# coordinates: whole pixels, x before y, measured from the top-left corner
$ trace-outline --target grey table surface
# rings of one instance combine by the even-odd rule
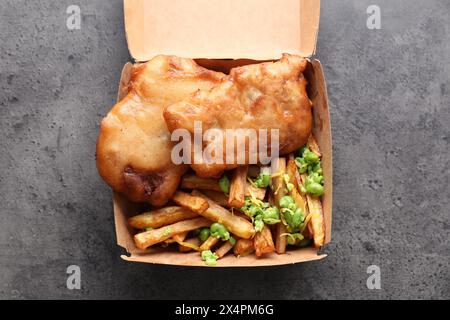
[[[78,0],[49,1],[2,0],[0,6],[0,298],[81,298],[166,299],[171,298],[342,299],[421,298],[450,299],[450,289],[449,145],[450,137],[450,2],[446,0],[363,0],[343,1],[323,0],[317,57],[323,62],[327,79],[332,122],[334,166],[333,242],[323,250],[329,255],[324,261],[260,269],[202,269],[134,264],[121,260],[122,249],[116,245],[110,190],[97,174],[94,155],[99,122],[115,101],[121,67],[129,58],[123,27],[122,1]],[[77,264],[81,270],[81,290],[67,290],[66,267]],[[377,4],[381,10],[381,30],[371,30],[366,27],[367,6]],[[68,30],[66,8],[73,4],[81,7],[81,30]],[[369,265],[379,265],[381,273],[381,289],[369,290],[366,284]]]

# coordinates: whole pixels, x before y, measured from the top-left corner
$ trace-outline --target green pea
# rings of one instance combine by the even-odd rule
[[[225,241],[229,240],[230,235],[228,231],[225,226],[219,223],[213,223],[210,227],[210,234],[215,237],[220,238]]]
[[[290,210],[282,210],[282,215],[284,219],[284,220],[288,227],[292,226],[293,224],[293,212]]]
[[[299,157],[296,157],[294,160],[296,164],[298,167],[302,166],[305,162],[303,158]]]
[[[274,224],[269,222],[271,222],[278,221],[274,223],[277,223],[279,220],[279,212],[277,208],[275,207],[270,207],[265,210],[262,217],[263,217],[264,222],[268,224]]]
[[[259,174],[259,175],[255,181],[256,186],[260,188],[265,188],[269,185],[270,181],[270,174],[268,173],[263,172]]]
[[[301,147],[298,151],[298,153],[299,157],[303,157],[305,151],[307,150],[309,151],[308,147],[304,146],[305,147]]]
[[[223,192],[228,194],[230,190],[230,182],[227,176],[225,174],[220,178],[219,182],[219,186],[222,191]]]
[[[262,231],[263,227],[264,227],[264,223],[262,219],[256,219],[254,222],[255,231],[258,232]],[[260,217],[259,215],[258,217]]]
[[[303,220],[303,211],[299,208],[298,207],[295,211],[288,209],[284,209],[283,215],[284,219],[287,224],[287,229],[291,232],[298,230]]]
[[[300,174],[305,173],[307,171],[308,165],[305,161],[304,158],[295,158],[295,162],[298,168]]]
[[[267,202],[263,202],[261,205],[261,206],[263,209],[271,207],[269,206],[271,205]]]
[[[286,239],[288,244],[292,246],[298,244],[302,239],[303,241],[303,235],[300,233],[290,233],[292,234],[288,234]]]
[[[263,220],[265,224],[269,225],[273,225],[278,223],[282,220],[279,219],[267,218]]]
[[[302,240],[304,239],[303,235],[299,233],[292,233],[287,235],[287,243],[290,245],[294,245],[298,243]]]
[[[201,256],[202,260],[208,265],[216,265],[217,263],[218,256],[215,254],[210,250],[204,250],[206,251],[202,251]]]
[[[210,227],[210,231],[212,234],[215,233],[222,233],[226,231],[226,229],[222,224],[215,222],[217,223],[213,223]]]
[[[299,185],[300,189],[300,190],[303,194],[307,193],[307,191],[304,185],[302,184]]]
[[[295,210],[293,214],[291,214],[290,220],[288,224],[288,226],[291,231],[298,230],[303,219],[303,213],[301,209],[299,208],[296,210]]]
[[[301,224],[304,219],[304,217],[303,210],[301,208],[297,208],[294,212],[293,219],[293,226],[296,228],[298,228]]]
[[[321,184],[314,182],[312,182],[306,185],[306,191],[311,194],[319,196],[323,194],[324,190],[324,188]]]
[[[312,173],[308,176],[307,180],[311,182],[320,183],[323,181],[323,176],[318,174],[319,173],[312,172],[314,173]]]
[[[304,152],[304,158],[306,161],[306,162],[311,164],[316,162],[319,161],[319,158],[315,153],[308,150]]]
[[[254,205],[250,207],[248,211],[251,217],[254,217],[258,215],[263,213],[263,209],[261,207]]]
[[[245,204],[244,206],[240,208],[241,211],[247,215],[251,215],[249,214],[250,206],[250,205]]]
[[[280,199],[279,203],[280,207],[284,208],[288,208],[290,204],[294,203],[294,201],[292,197],[290,196],[284,196]]]
[[[199,239],[203,242],[207,240],[209,238],[210,234],[210,229],[208,228],[202,228],[199,233],[198,235]]]
[[[319,162],[315,164],[312,169],[313,172],[318,174],[321,175],[323,174],[323,169],[322,171],[321,163]]]
[[[291,237],[288,236],[287,239],[286,238],[288,244],[290,245],[294,245],[295,243],[295,238]]]

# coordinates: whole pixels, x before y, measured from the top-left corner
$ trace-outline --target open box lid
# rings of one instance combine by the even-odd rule
[[[129,51],[132,57],[137,61],[147,61],[159,54],[175,55],[193,58],[224,59],[235,59],[244,58],[256,60],[265,60],[278,59],[283,52],[309,57],[315,54],[320,12],[320,0],[175,0],[124,0],[124,8],[125,28]]]

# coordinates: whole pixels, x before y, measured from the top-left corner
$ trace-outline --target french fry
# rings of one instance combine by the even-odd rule
[[[176,243],[184,241],[188,233],[189,232],[186,232],[182,233],[175,235],[171,238],[168,239],[162,242],[163,246],[167,246],[173,243],[178,242]]]
[[[273,194],[271,191],[268,196],[268,202],[270,205],[271,206],[276,206]]]
[[[242,166],[235,169],[232,175],[230,186],[230,190],[228,202],[231,207],[240,208],[245,205],[245,190],[247,182],[247,178],[248,166]]]
[[[318,248],[324,245],[325,235],[325,228],[323,214],[322,205],[321,201],[318,197],[307,194],[308,205],[310,211],[311,219],[310,223],[313,235],[314,243],[315,247]]]
[[[312,239],[313,237],[312,230],[310,226],[311,226],[311,223],[308,223],[305,229],[302,234],[304,237],[305,238],[310,238]]]
[[[226,255],[233,247],[233,246],[229,241],[225,241],[215,252],[219,259]]]
[[[190,189],[211,190],[218,191],[222,192],[222,191],[219,185],[219,181],[217,179],[205,178],[198,177],[194,174],[187,174],[182,177],[181,182],[181,188],[184,189]]]
[[[295,202],[297,206],[303,210],[305,217],[309,214],[308,209],[306,197],[304,196],[300,193],[298,188],[299,182],[297,182],[296,174],[298,174],[298,170],[294,160],[290,159],[291,160],[288,160],[287,168],[286,170],[289,177],[289,182],[293,184],[295,186],[291,191],[291,195]]]
[[[188,234],[188,232],[182,232],[184,233],[176,234],[174,235],[173,238],[175,242],[183,242],[187,236]]]
[[[173,237],[174,235],[195,230],[202,227],[206,227],[210,225],[211,221],[202,217],[193,219],[181,221],[167,226],[137,234],[133,237],[136,245],[139,249],[145,249],[148,247],[166,240]]]
[[[273,190],[273,200],[279,209],[279,201],[285,194],[285,190],[286,188],[283,176],[286,170],[286,158],[274,158],[271,163],[272,167],[271,189]],[[276,252],[279,254],[284,254],[286,251],[287,240],[286,235],[287,231],[285,225],[281,222],[275,225],[275,236]]]
[[[315,247],[318,248],[324,245],[325,237],[325,225],[324,221],[322,203],[320,197],[315,196],[308,194],[306,195],[309,209],[311,216],[310,222],[308,226],[310,233],[312,233]],[[314,136],[311,134],[308,140],[307,144],[308,148],[318,156],[322,157],[319,146]],[[302,183],[305,183],[306,175],[301,175]]]
[[[276,252],[279,254],[283,254],[286,252],[287,240],[287,235],[286,237],[287,230],[285,226],[281,221],[280,223],[276,224],[275,229]]]
[[[244,256],[249,254],[255,251],[254,244],[252,239],[238,239],[233,249],[234,249],[234,254],[237,256]]]
[[[285,195],[285,191],[286,187],[283,176],[286,172],[286,158],[276,158],[272,160],[272,166],[271,173],[272,171],[271,184],[271,188],[273,191],[274,200],[277,206],[279,204],[279,200]]]
[[[288,163],[287,167],[288,173],[290,177],[290,182],[294,184],[295,188],[301,193],[300,190],[300,186],[302,183],[301,179],[300,174],[297,167],[295,163],[295,158],[293,154],[291,153],[288,158]],[[294,165],[290,164],[292,160]],[[293,175],[293,182],[291,175]]]
[[[175,243],[175,240],[172,238],[166,240],[162,242],[161,241],[161,246],[165,248],[174,243]]]
[[[275,248],[270,228],[266,225],[264,225],[263,230],[262,228],[261,232],[257,232],[254,238],[254,242],[255,252],[256,256],[259,257],[267,253],[271,253],[275,251]]]
[[[247,182],[245,193],[245,196],[247,196],[261,200],[264,200],[266,193],[266,188],[260,188],[256,186],[252,183],[248,181]],[[270,175],[270,167],[268,166],[265,166],[261,167],[255,167],[258,168],[258,172],[254,178],[258,177],[259,173],[266,173]],[[249,172],[247,176],[251,177]],[[255,171],[255,169],[252,170]]]
[[[314,153],[318,156],[321,157],[322,157],[322,155],[319,148],[318,144],[314,136],[311,134],[308,139],[307,144],[308,148]]]
[[[244,219],[248,221],[252,221],[251,217],[250,217],[243,213],[235,210],[234,212],[233,210],[233,214]]]
[[[232,233],[236,235],[241,238],[248,239],[254,235],[255,231],[253,227],[252,223],[243,218],[233,214],[226,209],[220,206],[197,190],[195,190],[191,193],[195,196],[200,197],[206,200],[210,207],[200,214],[210,220],[221,223]]]
[[[210,250],[212,248],[219,242],[219,238],[213,236],[209,236],[207,240],[202,243],[200,247],[200,251]]]
[[[245,192],[245,196],[253,197],[260,200],[264,200],[266,192],[266,188],[259,188],[253,185],[249,182],[247,180],[246,185]]]
[[[201,240],[197,237],[193,237],[184,241],[181,243],[179,243],[178,248],[179,252],[185,253],[190,251],[194,250],[198,251],[201,244]]]
[[[308,208],[307,201],[301,193],[299,193],[297,189],[294,188],[291,192],[291,195],[294,200],[294,201],[297,206],[297,207],[301,208],[303,212],[305,217],[309,214],[309,210]]]
[[[190,210],[177,206],[172,206],[150,211],[142,214],[137,215],[128,219],[129,225],[137,229],[144,229],[149,227],[153,228],[157,228],[180,221],[194,218],[199,216],[198,214]]]
[[[313,237],[313,231],[311,225],[311,223],[308,224],[306,229],[307,229],[309,234],[310,234],[311,237]]]
[[[209,198],[219,205],[227,208],[229,207],[228,200],[228,196],[224,193],[222,191],[206,190],[202,190],[202,193]]]
[[[322,204],[320,198],[316,196],[310,194],[306,194],[307,201],[308,205],[309,213],[311,215],[310,222],[308,225],[309,232],[313,235],[314,243],[315,247],[318,248],[324,245],[325,235],[325,227],[323,213]],[[302,183],[305,183],[307,175],[302,173],[301,177]]]
[[[200,214],[205,211],[208,207],[208,202],[203,199],[204,198],[194,196],[190,194],[181,191],[177,191],[173,196],[172,199],[175,203],[192,211],[196,213]]]

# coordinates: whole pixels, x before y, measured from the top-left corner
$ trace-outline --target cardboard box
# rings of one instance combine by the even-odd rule
[[[196,59],[197,63],[208,68],[227,72],[230,68],[262,61],[279,59],[284,52],[295,54],[309,58],[309,64],[305,74],[308,81],[308,94],[313,103],[314,125],[313,131],[323,154],[322,162],[325,182],[325,192],[323,198],[323,205],[326,231],[325,244],[331,240],[332,203],[332,152],[331,133],[326,86],[322,67],[320,61],[314,59],[320,14],[320,0],[314,0],[179,0],[124,0],[125,26],[128,45],[131,54],[136,62],[144,62],[159,54],[169,54]],[[185,266],[206,266],[196,252],[186,254],[154,248],[143,251],[136,248],[133,240],[134,230],[127,225],[127,218],[142,212],[142,206],[129,201],[122,195],[115,193],[113,198],[114,204],[114,213],[118,245],[126,249],[128,254],[122,256],[123,260],[149,263]],[[258,259],[253,255],[239,258],[229,255],[218,261],[217,267],[251,267],[289,264],[322,259],[327,255],[318,255],[317,249],[311,248],[291,249],[284,255],[270,254]],[[126,95],[132,64],[128,62],[123,69],[119,88],[118,101]]]

